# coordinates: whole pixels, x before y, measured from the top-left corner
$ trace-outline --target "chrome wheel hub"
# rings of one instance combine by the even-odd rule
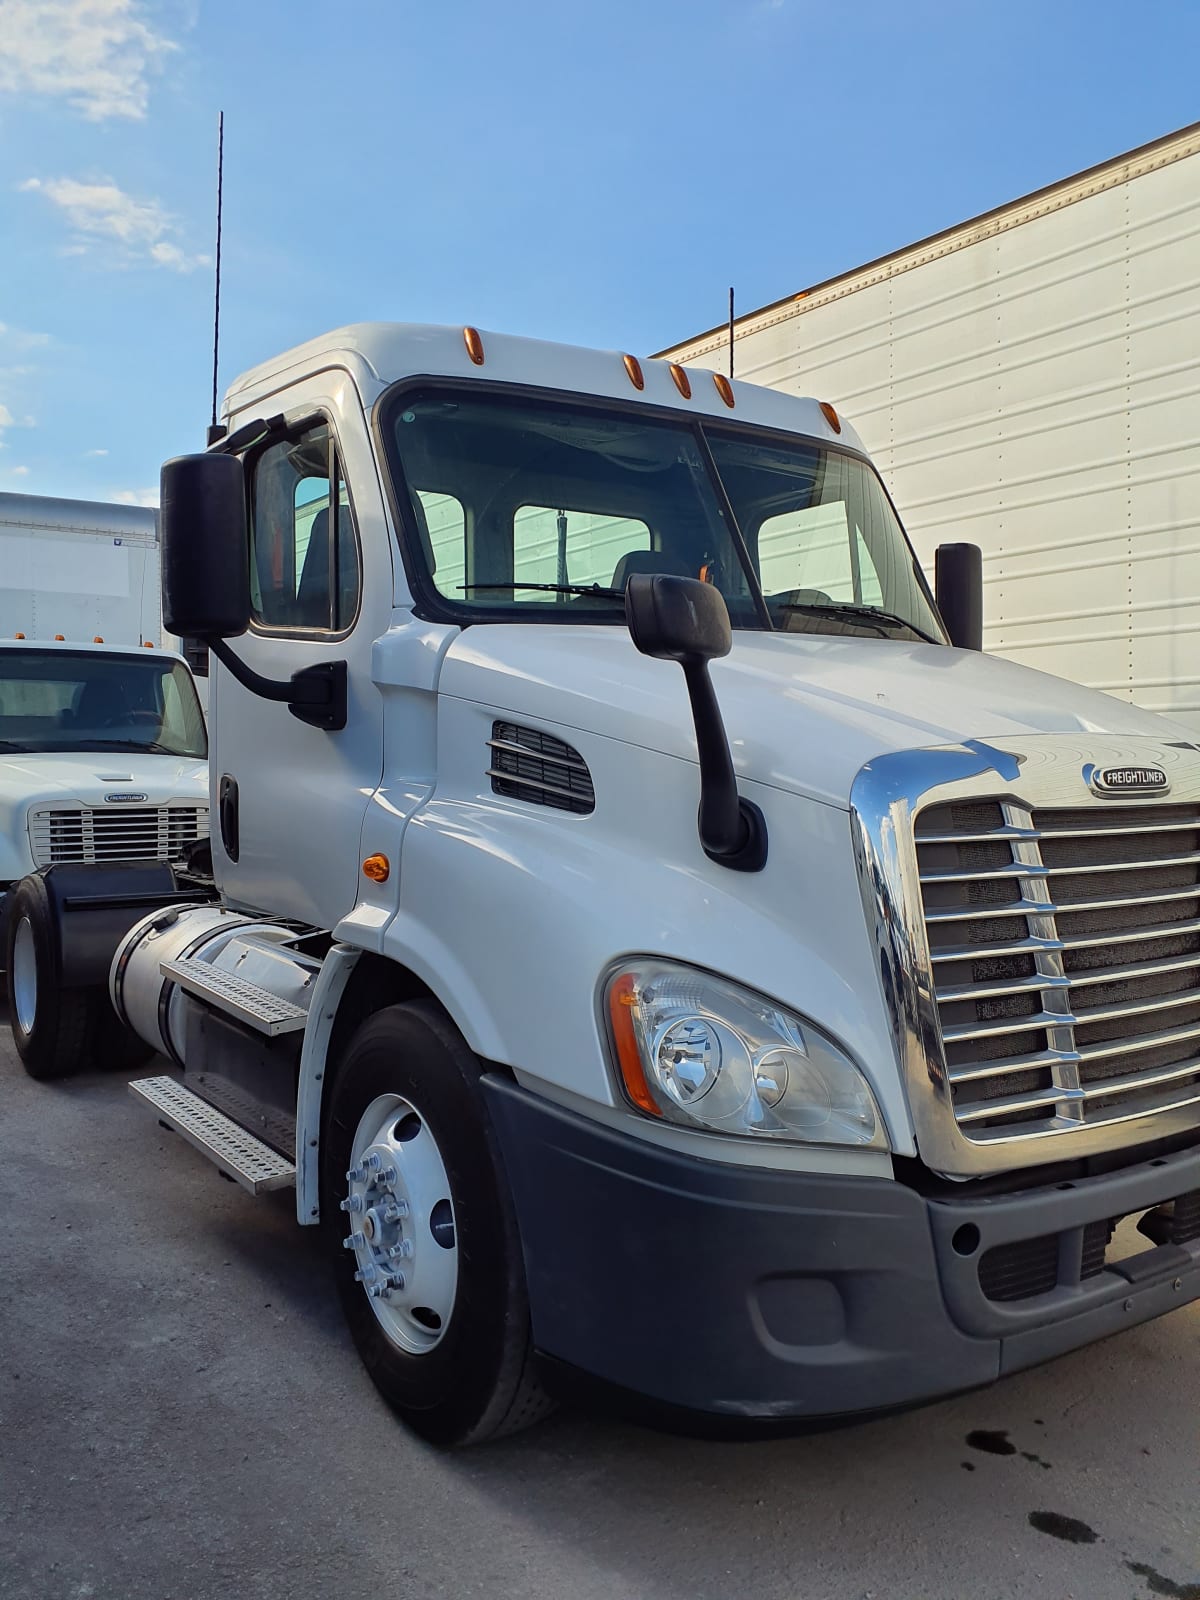
[[[35,947],[32,926],[28,917],[22,917],[17,926],[14,942],[12,985],[17,1021],[22,1031],[28,1035],[33,1029],[36,1011],[37,976]]]
[[[355,1254],[355,1279],[360,1282],[387,1337],[407,1354],[424,1355],[441,1341],[453,1310],[457,1286],[457,1237],[449,1181],[441,1154],[425,1119],[408,1100],[388,1094],[373,1101],[362,1116],[352,1142],[346,1196],[341,1203],[351,1228],[342,1245]]]

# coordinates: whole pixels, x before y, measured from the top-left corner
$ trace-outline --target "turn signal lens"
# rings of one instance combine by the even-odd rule
[[[623,359],[625,369],[634,387],[640,391],[645,388],[644,378],[641,366],[637,358],[629,354],[624,354]]]
[[[476,328],[468,326],[463,328],[463,337],[467,352],[473,364],[483,366],[485,357],[481,336]]]
[[[152,641],[145,641],[143,647],[149,649],[153,649],[154,645]]]
[[[675,363],[669,363],[669,371],[677,389],[683,398],[690,399],[692,392],[689,376],[682,366]]]
[[[827,402],[819,402],[819,409],[833,431],[840,434],[842,426],[838,415],[833,405]]]
[[[14,639],[19,640],[24,640],[26,637],[25,633],[21,632],[14,633]]]
[[[385,855],[378,853],[370,856],[362,862],[362,871],[365,877],[377,883],[384,883],[390,876],[390,864],[388,859]]]
[[[104,642],[103,637],[101,636],[94,636],[93,642],[98,644]]]
[[[713,376],[715,386],[720,396],[726,405],[732,409],[735,405],[735,397],[731,382],[724,374],[714,372]]]
[[[54,640],[57,642],[65,642],[65,636],[60,633],[54,636]]]
[[[638,1004],[636,974],[625,973],[617,976],[610,985],[608,995],[609,1018],[619,1066],[626,1091],[635,1105],[649,1114],[660,1117],[662,1113],[647,1084],[634,1023],[634,1011]]]

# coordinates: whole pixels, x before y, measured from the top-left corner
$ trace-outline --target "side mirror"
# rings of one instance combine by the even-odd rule
[[[978,546],[966,542],[938,546],[935,559],[935,589],[937,605],[953,645],[960,648],[982,650],[983,605],[982,554]]]
[[[162,546],[162,603],[164,628],[171,633],[210,640],[234,637],[246,632],[250,619],[249,532],[244,472],[240,459],[227,454],[185,455],[166,462],[160,472],[160,523]]]
[[[728,655],[733,640],[728,613],[722,593],[712,585],[674,575],[643,573],[630,576],[625,595],[627,625],[638,651],[653,657],[686,663],[690,658],[702,662]]]
[[[701,786],[697,825],[701,845],[710,859],[735,871],[759,871],[765,865],[767,854],[766,823],[760,808],[738,794],[728,741],[708,669],[708,661],[728,654],[733,641],[726,603],[719,590],[698,580],[667,574],[641,573],[630,576],[625,591],[626,621],[637,650],[654,658],[677,661],[682,666],[691,704],[697,741]]]

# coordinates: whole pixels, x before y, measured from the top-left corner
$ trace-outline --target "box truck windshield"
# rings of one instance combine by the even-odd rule
[[[180,661],[149,655],[18,648],[0,652],[0,752],[45,753],[116,749],[205,759],[208,753],[204,723],[191,675]]]

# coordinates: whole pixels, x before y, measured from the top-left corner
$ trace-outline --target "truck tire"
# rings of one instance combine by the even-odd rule
[[[49,903],[40,879],[24,879],[12,893],[6,929],[6,982],[10,1024],[16,1048],[28,1076],[40,1080],[60,1078],[87,1065],[92,1035],[93,998],[90,990],[59,988],[56,981]]]
[[[442,1008],[428,1000],[383,1009],[357,1029],[337,1069],[328,1098],[321,1147],[321,1223],[349,1328],[364,1364],[383,1396],[413,1430],[432,1443],[451,1447],[481,1442],[528,1426],[553,1409],[541,1386],[533,1352],[521,1249],[511,1197],[479,1087],[480,1065]]]

